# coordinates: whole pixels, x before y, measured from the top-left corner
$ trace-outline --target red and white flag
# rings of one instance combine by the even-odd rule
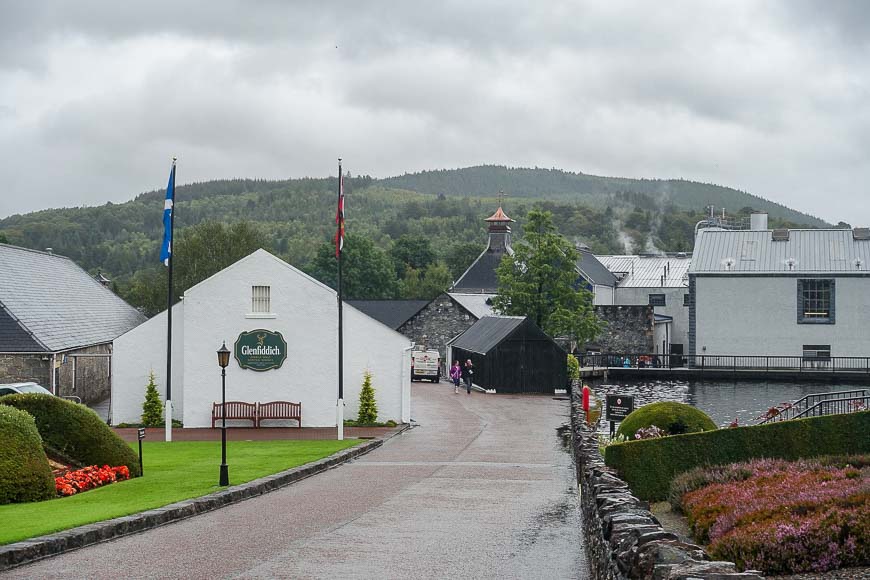
[[[337,210],[335,220],[337,227],[335,238],[335,255],[338,260],[343,249],[345,230],[344,197],[343,178],[339,169],[339,190]]]

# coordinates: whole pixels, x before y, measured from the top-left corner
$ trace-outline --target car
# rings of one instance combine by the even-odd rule
[[[47,394],[52,395],[51,392],[38,384],[34,382],[19,382],[21,383],[0,384],[0,397],[12,394]]]

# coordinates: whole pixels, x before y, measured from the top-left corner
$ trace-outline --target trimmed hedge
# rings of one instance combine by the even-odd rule
[[[40,501],[52,498],[56,495],[54,481],[49,464],[33,417],[24,411],[0,405],[0,471],[0,504]]]
[[[30,413],[35,419],[37,429],[49,451],[69,458],[84,465],[109,465],[113,467],[126,465],[130,471],[131,477],[140,476],[138,458],[131,448],[104,423],[94,411],[82,405],[52,395],[36,394],[7,395],[0,399],[0,404],[12,406]]]
[[[791,460],[819,456],[870,453],[870,411],[855,413],[777,422],[768,424],[735,428],[614,444],[605,448],[605,464],[616,469],[639,498],[652,501],[667,499],[670,483],[676,475],[702,465],[720,465],[744,461],[755,458],[778,458]]]
[[[645,405],[633,411],[620,424],[617,434],[633,440],[636,432],[640,429],[654,425],[669,435],[675,435],[705,431],[713,431],[717,429],[717,425],[702,411],[693,406],[682,403],[669,401],[664,401]]]

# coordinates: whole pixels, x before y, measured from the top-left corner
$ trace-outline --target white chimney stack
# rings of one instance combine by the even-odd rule
[[[764,230],[768,229],[768,212],[753,212],[750,217],[750,229],[754,231]]]

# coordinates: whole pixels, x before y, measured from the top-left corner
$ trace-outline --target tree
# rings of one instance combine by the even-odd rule
[[[342,259],[342,273],[343,297],[350,299],[383,299],[394,298],[397,294],[399,285],[392,262],[386,253],[375,245],[370,239],[358,234],[346,234]],[[334,242],[330,241],[319,246],[314,260],[308,269],[308,273],[333,288],[337,288],[337,263]]]
[[[8,244],[9,243],[7,238],[4,233],[0,233],[0,243]]]
[[[144,427],[158,427],[162,425],[163,416],[162,418],[163,405],[156,387],[155,376],[152,369],[149,376],[149,381],[146,388],[145,400],[143,404],[143,412],[141,416],[141,422]]]
[[[601,323],[592,310],[592,294],[583,287],[575,267],[580,255],[567,240],[556,232],[550,212],[531,210],[528,215],[524,238],[514,245],[514,256],[506,255],[497,269],[499,292],[493,300],[494,309],[501,314],[527,316],[550,336],[568,336],[579,342],[587,342],[594,339],[601,329]]]
[[[406,299],[421,299],[430,300],[447,290],[452,281],[450,273],[446,265],[442,262],[437,262],[429,265],[422,274],[419,270],[410,267],[406,269],[404,279],[400,282],[401,296]]]
[[[408,267],[418,270],[422,270],[435,260],[435,254],[431,248],[431,244],[429,238],[419,235],[404,234],[395,241],[390,249],[390,256],[395,264],[396,276],[398,277],[403,275]]]
[[[364,380],[359,397],[359,405],[357,421],[360,424],[371,424],[377,422],[378,411],[375,396],[375,391],[371,383],[372,375],[367,370],[364,374]]]

